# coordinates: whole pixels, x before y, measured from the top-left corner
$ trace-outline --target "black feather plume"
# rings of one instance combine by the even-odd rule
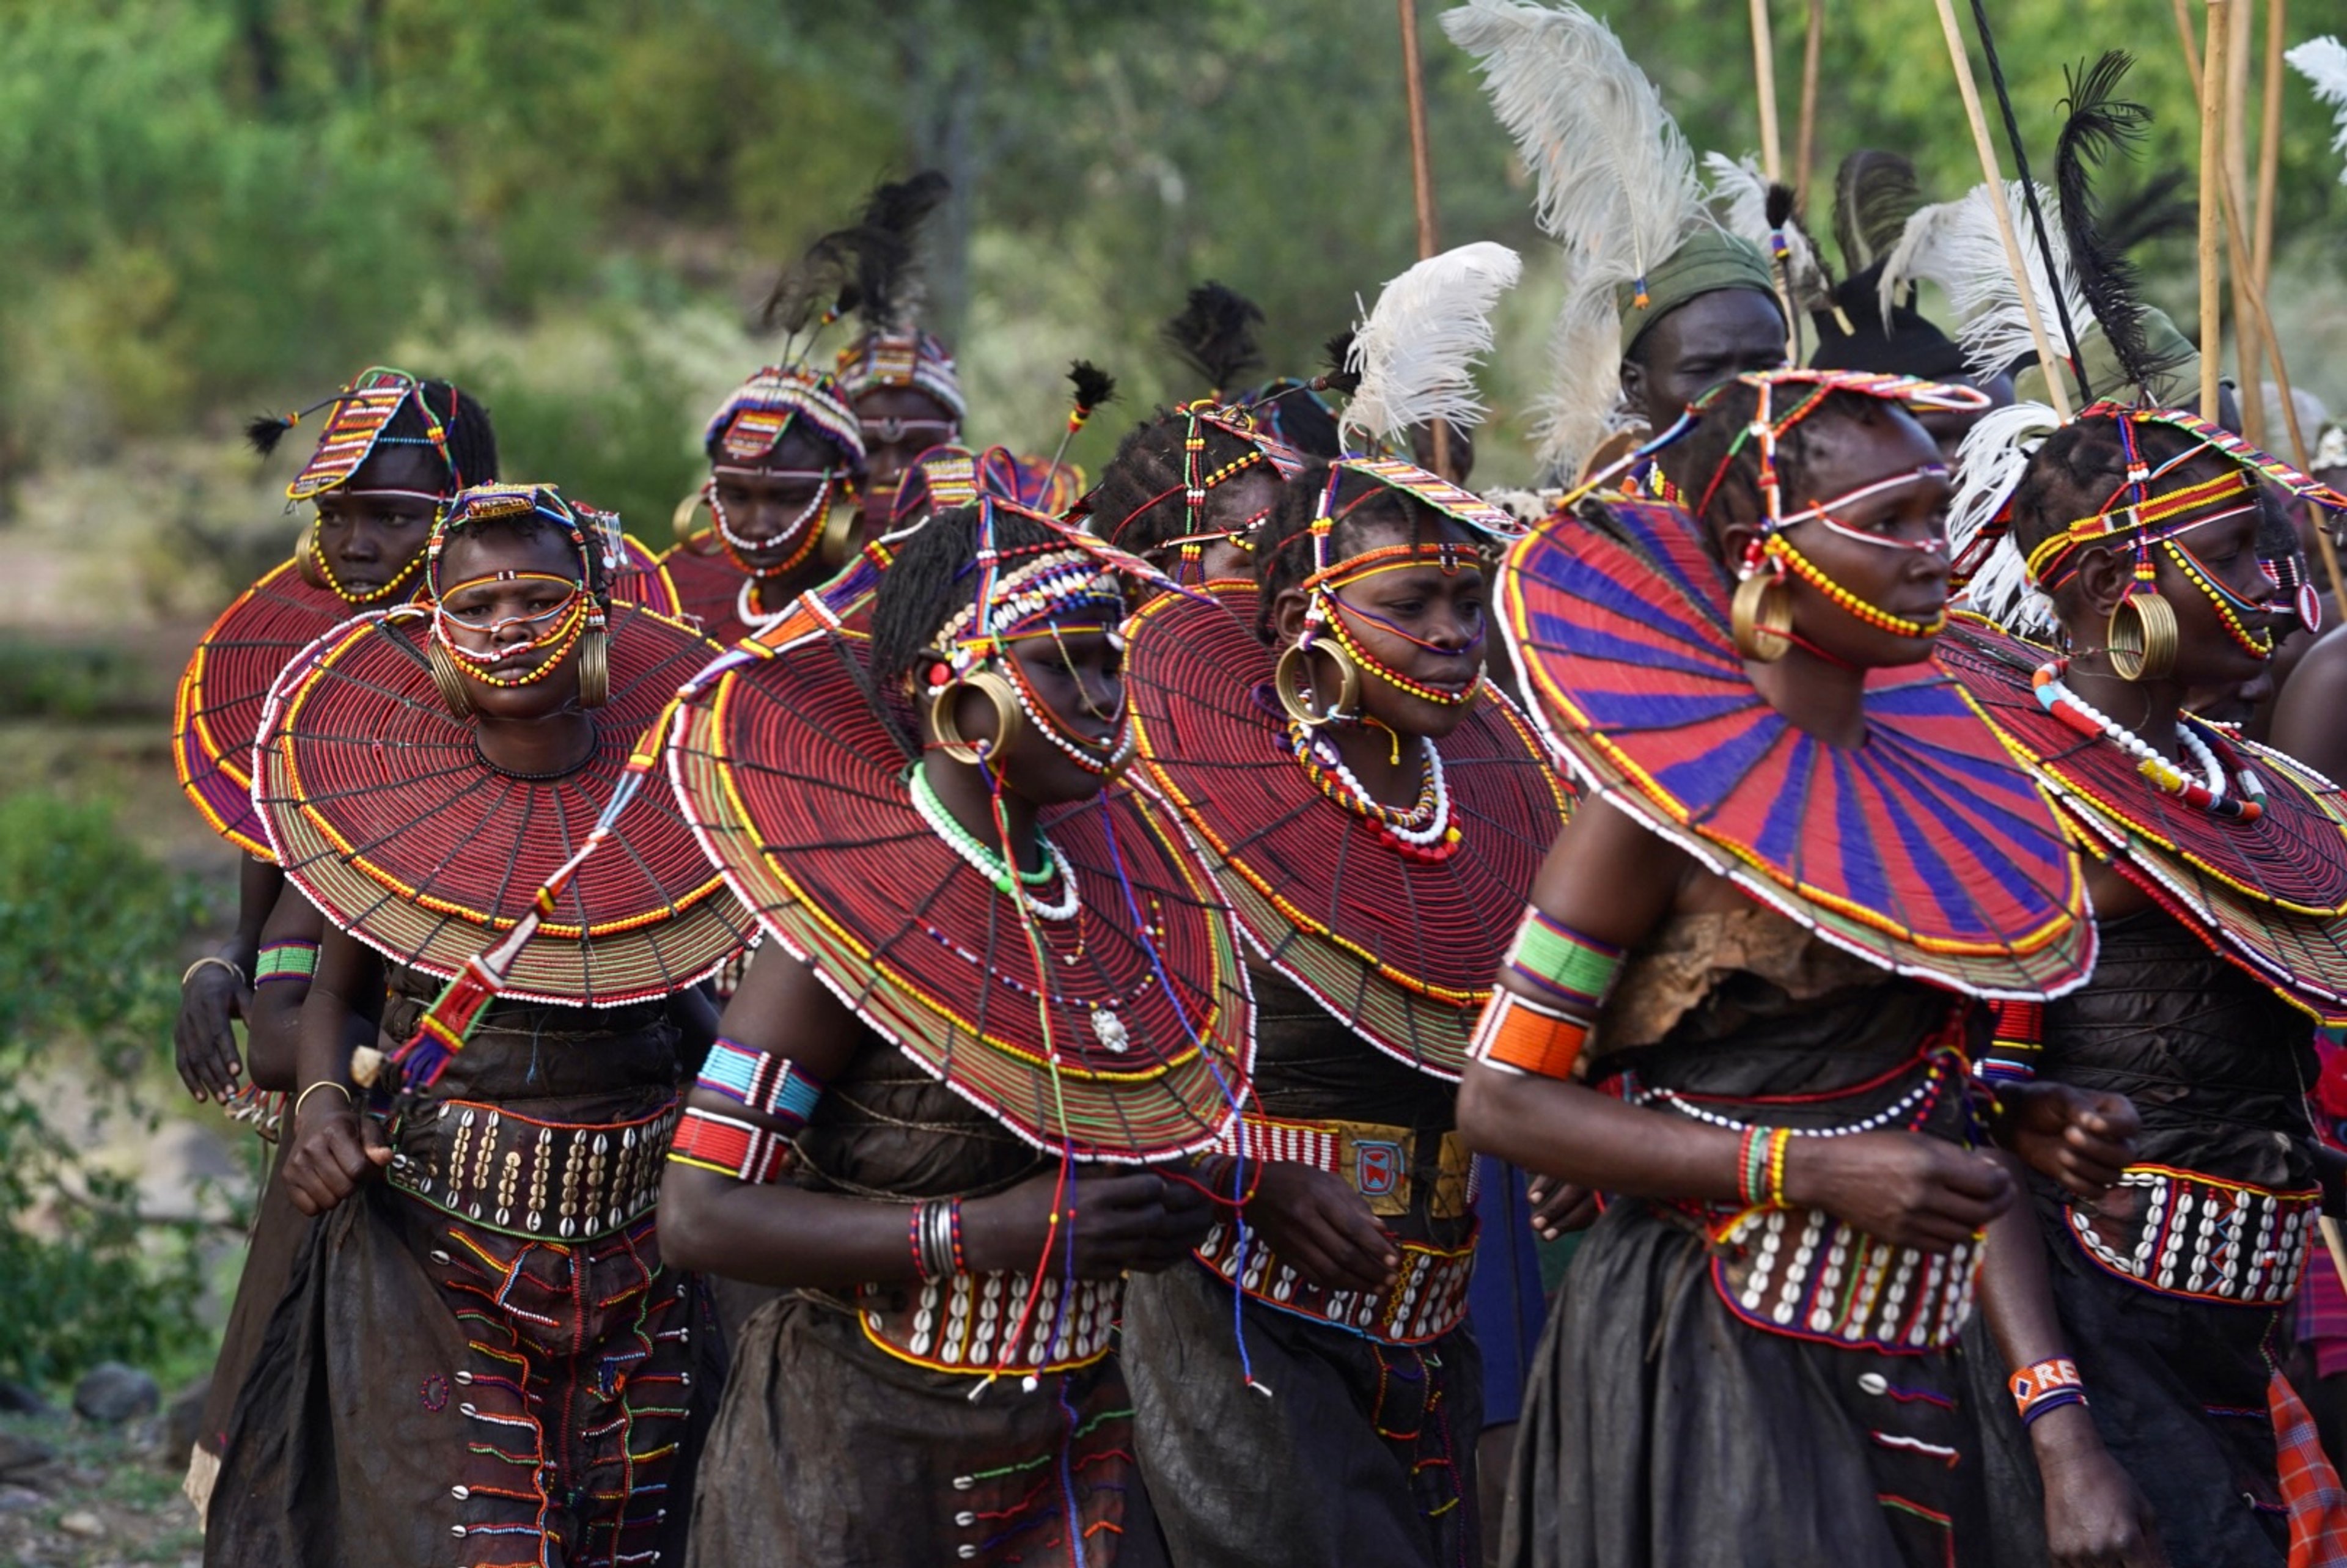
[[[1184,309],[1163,327],[1163,341],[1219,395],[1235,386],[1246,371],[1262,364],[1255,328],[1266,319],[1258,305],[1218,282],[1209,281],[1191,289]]]
[[[859,253],[854,242],[856,230],[843,230],[825,234],[814,242],[801,257],[784,269],[763,304],[760,318],[764,327],[793,335],[804,331],[827,310],[843,314],[856,306],[856,284],[854,279]]]
[[[1358,390],[1361,378],[1360,373],[1347,367],[1356,333],[1352,329],[1347,329],[1328,338],[1324,347],[1327,367],[1323,379],[1327,389],[1348,396]]]
[[[918,237],[922,224],[950,191],[949,180],[937,171],[924,171],[905,181],[883,183],[869,196],[857,223],[823,234],[780,275],[761,309],[764,325],[793,334],[816,323],[819,313],[832,319],[853,313],[874,331],[899,330],[907,323],[918,305]]]
[[[1875,149],[1861,149],[1846,156],[1837,171],[1832,221],[1837,243],[1850,274],[1863,272],[1895,248],[1910,218],[1923,205],[1922,193],[1912,162],[1901,155]]]
[[[2112,50],[2079,71],[2065,70],[2065,121],[2057,142],[2055,169],[2060,216],[2081,291],[2126,376],[2141,386],[2168,366],[2153,365],[2141,323],[2143,310],[2137,275],[2124,252],[2112,246],[2100,231],[2092,186],[2096,172],[2111,155],[2131,153],[2153,118],[2147,108],[2113,96],[2133,62],[2125,51]]]
[[[296,420],[275,415],[256,415],[247,422],[244,432],[247,442],[255,452],[265,458],[272,454],[285,434],[294,427]]]
[[[1089,361],[1078,360],[1071,364],[1069,378],[1073,387],[1074,406],[1079,418],[1086,417],[1100,406],[1113,400],[1116,384],[1114,377]]]
[[[2188,177],[2183,170],[2170,169],[2151,177],[2137,191],[2116,202],[2101,214],[2099,227],[2106,244],[2116,252],[2130,256],[2142,245],[2162,239],[2195,234],[2198,224],[2197,202],[2178,193],[2187,189]]]

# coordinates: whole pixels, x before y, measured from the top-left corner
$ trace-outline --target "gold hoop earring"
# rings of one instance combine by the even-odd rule
[[[704,487],[692,490],[676,505],[671,516],[671,532],[676,544],[696,554],[712,553],[703,547],[703,542],[715,535],[713,513],[706,525],[695,527],[700,515],[709,507],[708,489]]]
[[[1739,580],[1731,600],[1731,628],[1735,648],[1743,658],[1753,662],[1772,663],[1783,658],[1792,646],[1791,633],[1793,609],[1789,589],[1781,575],[1764,566]]]
[[[938,690],[929,716],[939,751],[954,761],[970,764],[1001,757],[1014,740],[1021,716],[1015,691],[1007,678],[991,670],[979,670],[952,681]],[[980,693],[991,706],[995,719],[995,738],[990,742],[965,740],[954,718],[955,702],[964,688]]]
[[[436,637],[427,632],[425,647],[426,661],[440,697],[452,716],[462,719],[473,713],[474,706],[466,682],[453,656]]]
[[[1274,666],[1274,688],[1283,708],[1295,722],[1307,728],[1317,728],[1355,713],[1360,691],[1361,674],[1359,665],[1340,644],[1316,642],[1309,647],[1300,641],[1285,648]],[[1309,658],[1314,651],[1324,652],[1337,667],[1339,687],[1336,701],[1325,710],[1316,712],[1307,698],[1306,692],[1317,690],[1310,682]],[[1293,678],[1297,659],[1303,660],[1302,681]]]
[[[2106,627],[2106,652],[2114,672],[2128,682],[2162,679],[2172,670],[2178,642],[2178,629],[2172,605],[2157,592],[2147,590],[2124,597],[2112,611]]]
[[[850,492],[840,504],[834,505],[826,518],[818,546],[819,558],[824,565],[835,569],[846,565],[854,552],[854,538],[862,516],[861,503]]]
[[[328,589],[330,586],[320,569],[317,557],[320,548],[317,537],[319,519],[313,515],[313,518],[302,528],[297,536],[293,555],[298,575],[306,585],[318,589]]]
[[[609,632],[600,627],[593,627],[582,632],[579,639],[578,668],[579,702],[584,708],[599,708],[607,704],[610,695]]]

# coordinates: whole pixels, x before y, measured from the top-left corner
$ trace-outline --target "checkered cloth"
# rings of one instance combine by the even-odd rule
[[[2335,1568],[2347,1563],[2347,1491],[2322,1448],[2312,1415],[2279,1370],[2269,1382],[2269,1409],[2276,1434],[2280,1491],[2289,1509],[2291,1531],[2290,1568]]]

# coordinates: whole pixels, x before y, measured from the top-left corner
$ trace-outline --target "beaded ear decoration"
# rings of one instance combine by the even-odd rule
[[[1134,558],[1098,544],[1032,510],[981,491],[978,500],[979,538],[972,601],[945,620],[937,632],[938,655],[921,682],[931,707],[938,748],[958,761],[986,766],[1007,749],[1022,721],[1086,772],[1112,776],[1131,759],[1131,731],[1122,704],[1102,710],[1082,695],[1090,717],[1115,720],[1113,734],[1105,743],[1075,729],[1036,692],[1020,661],[1009,656],[1014,642],[1046,637],[1058,644],[1069,632],[1101,631],[1120,650],[1126,604],[1119,576],[1128,573],[1163,583],[1163,577]],[[996,545],[996,520],[1003,509],[1051,527],[1054,543],[1024,550],[1001,550]],[[996,727],[992,740],[962,738],[952,717],[958,694],[964,689],[980,693],[994,710]]]
[[[1524,532],[1512,515],[1434,474],[1395,457],[1349,457],[1329,465],[1309,528],[1313,565],[1299,585],[1307,600],[1297,641],[1282,651],[1274,671],[1275,693],[1293,723],[1292,738],[1302,754],[1310,750],[1304,733],[1359,718],[1358,704],[1363,673],[1440,707],[1463,708],[1479,699],[1484,642],[1481,636],[1463,649],[1440,651],[1474,661],[1470,677],[1452,689],[1419,682],[1374,657],[1355,637],[1348,618],[1373,622],[1388,632],[1419,643],[1406,630],[1339,597],[1342,587],[1384,572],[1432,564],[1447,576],[1481,562],[1478,548],[1451,539],[1389,546],[1331,560],[1335,527],[1353,511],[1389,490],[1411,497],[1489,541],[1510,540]],[[1337,668],[1339,689],[1334,701],[1317,708],[1308,675],[1314,652],[1325,654]],[[1368,478],[1371,486],[1340,507],[1337,495],[1346,474]]]
[[[570,507],[551,486],[484,485],[458,492],[436,520],[425,553],[425,597],[433,625],[426,653],[444,700],[460,717],[472,706],[466,682],[508,690],[542,682],[577,646],[581,703],[601,706],[609,693],[608,586],[619,568],[618,520],[614,515]],[[441,559],[449,537],[469,527],[525,515],[538,517],[564,530],[579,554],[579,578],[505,570],[450,584],[441,579]],[[538,613],[499,618],[483,610],[451,610],[447,600],[467,589],[497,582],[560,584],[568,591],[561,602]],[[493,667],[541,651],[543,655],[521,673],[504,677],[491,673]],[[497,645],[497,633],[516,625],[527,627],[529,634],[518,644]]]

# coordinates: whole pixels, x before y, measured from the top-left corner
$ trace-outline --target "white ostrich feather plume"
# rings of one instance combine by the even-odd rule
[[[1723,228],[1751,243],[1776,268],[1772,240],[1776,233],[1768,221],[1767,208],[1770,183],[1757,159],[1748,155],[1739,160],[1715,150],[1703,159],[1712,201]],[[1815,244],[1797,219],[1788,219],[1782,231],[1788,252],[1783,271],[1789,277],[1795,307],[1806,313],[1831,309],[1831,286]]]
[[[1504,245],[1483,241],[1464,245],[1419,261],[1387,283],[1364,322],[1358,323],[1346,366],[1362,377],[1339,419],[1339,436],[1351,450],[1358,436],[1376,436],[1406,452],[1409,429],[1440,419],[1460,430],[1480,423],[1484,413],[1471,374],[1475,362],[1494,346],[1490,315],[1501,294],[1515,285],[1522,273],[1521,257]]]
[[[1961,323],[1956,334],[1969,364],[1977,374],[1991,374],[2034,354],[2035,344],[2003,243],[1990,187],[1983,182],[1957,200],[1923,207],[1913,215],[1887,260],[1881,280],[1880,299],[1887,326],[1891,308],[1908,288],[1920,282],[1932,282],[1946,292]],[[2009,180],[2004,192],[2029,274],[2030,287],[2048,338],[2057,354],[2067,356],[2053,288],[2031,226],[2022,183]],[[2070,261],[2066,241],[2057,229],[2048,236],[2068,317],[2083,334],[2092,317]],[[2050,213],[2055,207],[2053,192],[2039,187],[2040,206]]]
[[[1540,5],[1520,0],[1471,0],[1444,14],[1443,26],[1453,42],[1477,58],[1494,112],[1537,181],[1535,218],[1566,253],[1567,293],[1552,342],[1553,376],[1542,423],[1541,456],[1558,470],[1571,474],[1601,439],[1617,393],[1620,322],[1613,293],[1674,253],[1696,224],[1709,222],[1690,149],[1655,88],[1603,22],[1570,0]]]
[[[2051,406],[2024,401],[1988,412],[1967,434],[1958,450],[1958,470],[1948,521],[1951,553],[1959,571],[1972,573],[1960,603],[2010,631],[2041,641],[2050,638],[2056,627],[2053,606],[2030,580],[2021,553],[2010,536],[1997,528],[2033,454],[2062,424]]]
[[[2332,151],[2347,155],[2347,48],[2335,36],[2326,36],[2307,41],[2289,50],[2284,58],[2310,81],[2318,100],[2332,108],[2337,118]],[[2342,169],[2341,183],[2347,184],[2347,169]]]

